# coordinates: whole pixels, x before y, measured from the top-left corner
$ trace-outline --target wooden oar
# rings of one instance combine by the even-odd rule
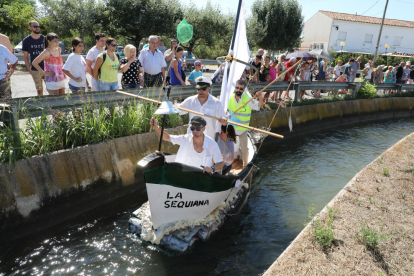
[[[289,68],[283,73],[271,82],[264,88],[260,91],[255,94],[260,93],[261,93],[265,90],[271,85],[286,74],[301,62],[301,59],[299,59],[299,61],[293,65],[293,66]],[[256,98],[254,97],[253,97],[245,103],[239,107],[233,112],[234,114],[238,112],[239,110],[245,106],[254,99]]]
[[[246,126],[242,124],[230,121],[228,121],[228,123],[245,128],[251,130],[259,132],[275,137],[283,139],[285,137],[284,136],[267,131],[249,126]],[[220,120],[220,118],[206,114],[188,109],[179,106],[175,106],[177,109],[202,116],[216,120]],[[117,90],[116,92],[122,94],[140,99],[158,104],[162,103],[159,101],[140,96],[125,92]]]

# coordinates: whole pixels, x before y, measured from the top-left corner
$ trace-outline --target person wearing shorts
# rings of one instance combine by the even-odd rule
[[[29,22],[29,28],[32,32],[30,35],[23,39],[22,48],[24,56],[24,60],[27,71],[30,73],[34,81],[38,95],[41,96],[43,95],[43,76],[29,61],[29,54],[30,56],[30,61],[33,62],[37,57],[44,49],[44,36],[40,32],[40,26],[38,22],[34,20]],[[39,63],[39,67],[43,70],[44,66],[43,61]]]
[[[50,95],[65,94],[65,84],[66,76],[62,69],[63,67],[63,61],[61,55],[61,49],[59,46],[59,37],[54,33],[48,33],[45,39],[45,49],[33,62],[33,66],[38,70],[41,75],[45,77],[46,87]],[[42,70],[38,63],[44,61],[44,70]]]
[[[77,37],[72,40],[72,54],[70,54],[67,60],[62,69],[65,74],[69,77],[69,89],[74,93],[85,92],[86,87],[87,83],[86,76],[86,64],[85,60],[81,55],[82,51],[83,53],[84,45],[83,40]]]

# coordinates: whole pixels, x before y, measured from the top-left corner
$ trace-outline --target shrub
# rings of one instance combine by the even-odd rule
[[[365,99],[373,98],[376,96],[377,92],[376,86],[368,82],[364,82],[366,83],[357,91],[357,94],[358,98]]]
[[[380,233],[383,230],[379,231],[368,229],[366,223],[364,223],[360,222],[360,233],[356,236],[357,240],[365,244],[367,248],[373,250],[377,251],[378,250],[378,246],[380,241],[385,240],[392,234],[384,235],[380,235]]]

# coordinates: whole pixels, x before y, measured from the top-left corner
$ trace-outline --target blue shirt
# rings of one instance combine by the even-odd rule
[[[190,73],[189,80],[190,80],[194,82],[196,81],[194,80],[198,77],[201,77],[202,75],[201,69],[198,73],[196,70],[194,70]]]
[[[352,76],[355,77],[357,73],[359,65],[359,63],[355,61],[354,62],[351,66],[351,70],[352,68],[353,70]]]
[[[37,39],[35,39],[30,35],[23,40],[22,50],[28,52],[30,56],[30,62],[32,63],[35,58],[41,53],[43,52],[44,48],[44,36],[42,35]],[[43,59],[39,64],[43,71],[44,70],[44,66]],[[31,70],[33,70],[37,71],[37,70],[32,64],[31,66]]]

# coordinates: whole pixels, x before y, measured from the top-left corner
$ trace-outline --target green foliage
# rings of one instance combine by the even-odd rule
[[[367,81],[357,92],[357,97],[363,99],[367,99],[376,97],[377,91],[375,84],[371,84],[371,83]]]
[[[327,206],[328,212],[328,216],[329,218],[326,224],[319,221],[319,216],[318,214],[315,218],[313,213],[314,209],[314,205],[311,201],[311,208],[309,212],[308,218],[311,223],[311,228],[312,234],[316,242],[325,248],[330,247],[333,241],[334,241],[333,222],[335,215],[338,211],[334,211],[332,208]],[[309,223],[305,223],[306,226]]]
[[[182,44],[182,47],[189,52],[192,53],[194,49],[200,46],[212,47],[223,41],[226,46],[224,47],[226,55],[231,41],[234,26],[235,16],[223,15],[221,7],[212,5],[208,0],[203,8],[198,8],[192,1],[188,6],[184,8],[184,17],[188,23],[193,26],[193,38],[187,43]],[[199,56],[205,58],[204,54]],[[216,56],[212,58],[218,57]]]
[[[149,122],[156,108],[153,104],[144,103],[140,103],[133,101],[111,108],[107,108],[89,102],[85,104],[71,113],[66,113],[60,112],[50,116],[44,113],[39,117],[31,118],[27,117],[24,127],[20,131],[21,146],[14,141],[13,133],[9,130],[0,132],[0,163],[14,160],[53,152],[64,149],[72,149],[79,146],[106,141],[114,138],[149,132],[150,129]],[[169,128],[188,123],[188,116],[181,116],[176,114],[166,116],[166,127]],[[161,122],[163,117],[157,114],[156,118]]]
[[[379,242],[387,240],[388,236],[392,235],[393,234],[384,235],[380,235],[380,232],[383,230],[379,231],[372,230],[367,228],[367,224],[365,223],[360,222],[360,231],[359,235],[356,236],[357,240],[365,244],[367,248],[373,250],[377,251],[378,249]]]
[[[78,36],[83,39],[87,35],[94,37],[94,33],[100,29],[99,23],[99,19],[103,11],[103,6],[100,1],[90,0],[38,0],[42,4],[44,15],[46,20],[43,20],[42,25],[46,27],[50,31],[57,33],[61,37],[69,37],[70,41],[74,36]]]
[[[380,164],[382,163],[382,157],[381,155],[378,159],[377,163]]]
[[[383,168],[382,174],[385,176],[389,176],[389,172],[387,168]]]
[[[98,17],[100,25],[109,33],[124,37],[135,45],[138,46],[142,38],[152,35],[164,35],[170,37],[176,37],[176,27],[179,21],[183,19],[184,15],[182,11],[180,2],[177,0],[106,0],[104,3],[105,7],[104,12]],[[194,23],[186,18],[189,24]]]
[[[253,39],[257,40],[257,45],[265,49],[273,50],[292,50],[296,47],[303,29],[303,19],[301,6],[299,4],[296,0],[270,0],[266,1],[260,0],[256,0],[252,5],[253,24],[248,27],[253,28],[250,33],[256,34]]]
[[[21,39],[23,39],[28,26],[28,22],[34,19],[35,14],[35,10],[29,2],[23,1],[16,1],[9,4],[3,5],[0,9],[0,22],[2,23],[0,29],[3,31],[15,32],[19,30],[21,35]]]

